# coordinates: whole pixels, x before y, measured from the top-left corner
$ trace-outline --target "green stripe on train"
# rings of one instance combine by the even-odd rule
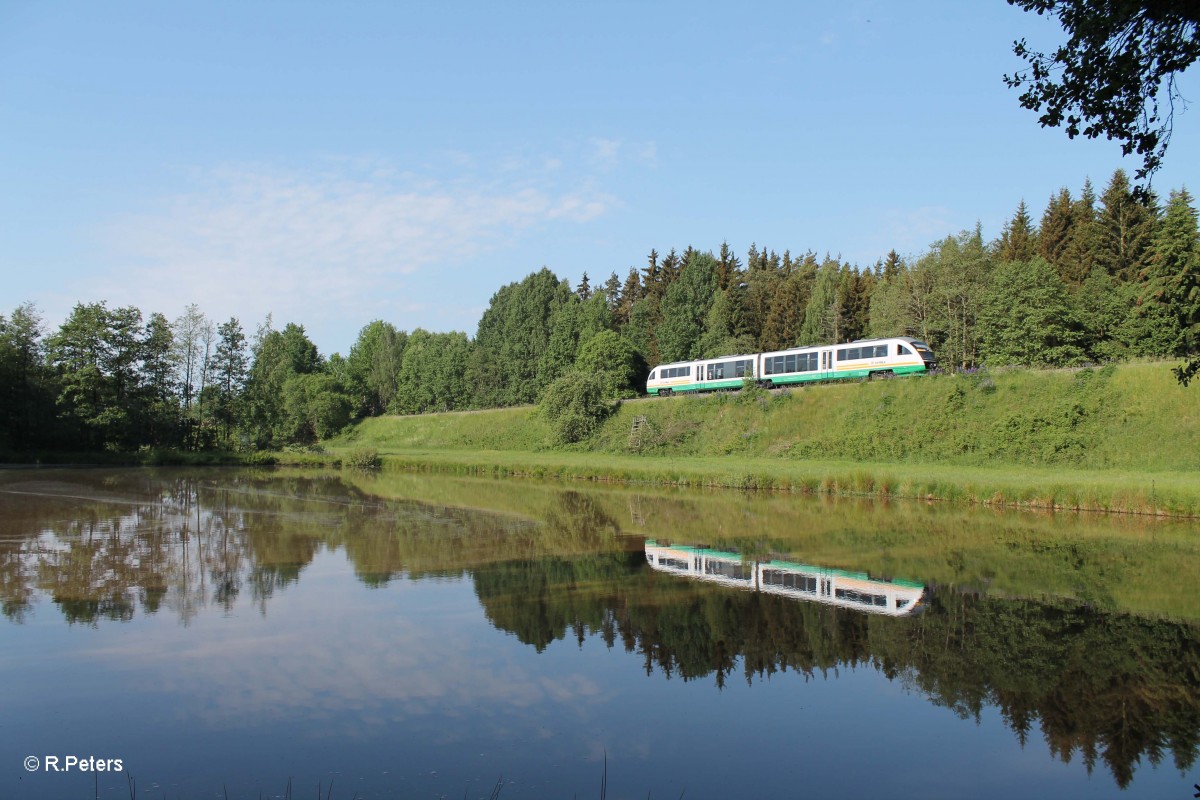
[[[775,386],[822,381],[858,379],[866,378],[872,372],[882,372],[889,371],[896,375],[918,374],[926,372],[926,367],[922,366],[904,366],[882,369],[866,369],[838,372],[828,371],[771,376],[763,376],[767,380],[771,380]],[[647,394],[657,395],[665,389],[674,393],[708,391],[739,388],[745,383],[743,379],[706,382],[670,387],[647,388]]]
[[[924,584],[901,579],[882,580],[873,578],[866,572],[855,572],[775,559],[764,562],[757,562],[767,567],[795,569],[841,577],[857,579],[890,584],[909,588],[924,589]],[[646,540],[645,545],[656,547],[663,547],[695,554],[727,559],[739,559],[746,563],[745,559],[738,553],[684,545],[659,545],[656,540]]]

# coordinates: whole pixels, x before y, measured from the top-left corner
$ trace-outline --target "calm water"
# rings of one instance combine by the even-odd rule
[[[996,512],[920,504],[887,504],[725,493],[688,493],[398,475],[176,470],[0,471],[0,798],[130,797],[129,775],[143,798],[279,797],[314,797],[320,784],[336,798],[488,797],[502,780],[501,798],[598,798],[606,775],[609,798],[877,797],[1192,797],[1200,780],[1200,531],[1191,523]],[[46,771],[54,758],[119,759],[124,772]]]

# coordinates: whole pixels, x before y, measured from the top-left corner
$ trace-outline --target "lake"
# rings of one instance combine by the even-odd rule
[[[5,687],[0,737],[0,797],[295,798],[538,798],[959,797],[1192,798],[1200,781],[1200,531],[1195,521],[991,510],[950,505],[378,473],[212,469],[46,470],[0,470],[0,681]]]

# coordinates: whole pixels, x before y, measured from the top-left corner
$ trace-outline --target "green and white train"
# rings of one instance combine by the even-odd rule
[[[860,611],[891,616],[904,616],[924,611],[926,586],[918,582],[890,579],[876,579],[865,573],[851,572],[776,559],[750,560],[735,552],[648,540],[644,544],[647,563],[656,570],[729,587],[827,604]]]
[[[856,341],[844,344],[811,346],[756,354],[737,355],[658,365],[649,373],[646,392],[651,395],[668,395],[678,392],[698,392],[737,389],[750,379],[767,388],[810,382],[924,373],[937,367],[936,358],[927,344],[910,336]]]

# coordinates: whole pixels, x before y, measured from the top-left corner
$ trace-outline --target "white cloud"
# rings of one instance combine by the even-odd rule
[[[307,321],[332,315],[358,317],[385,292],[401,304],[414,301],[402,296],[406,278],[419,271],[458,264],[510,243],[542,225],[584,224],[605,214],[615,201],[583,175],[569,176],[557,158],[540,158],[540,170],[509,164],[490,175],[470,172],[473,158],[455,152],[438,175],[415,173],[373,160],[348,158],[330,161],[323,170],[285,171],[258,166],[234,166],[199,173],[185,190],[163,201],[155,210],[120,219],[105,229],[103,237],[113,252],[114,271],[95,280],[94,294],[168,313],[193,301],[217,319],[233,312],[245,321],[259,319],[272,310],[277,320]]]
[[[883,214],[880,234],[875,238],[880,256],[893,248],[901,255],[912,255],[924,253],[932,243],[944,238],[954,230],[954,214],[950,209],[939,206],[927,206],[911,210],[903,210],[895,209],[887,211]]]

